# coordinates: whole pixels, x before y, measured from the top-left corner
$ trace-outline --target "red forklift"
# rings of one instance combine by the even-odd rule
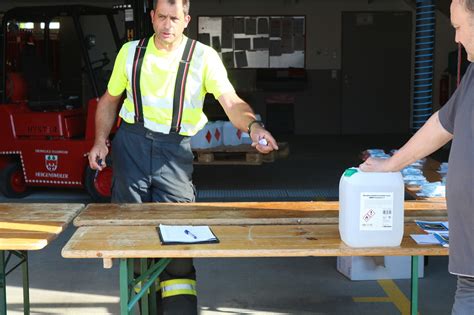
[[[21,198],[27,196],[32,187],[85,188],[95,202],[108,201],[110,196],[112,174],[111,161],[107,161],[108,168],[98,173],[88,167],[87,154],[93,144],[95,131],[94,122],[96,107],[99,98],[105,90],[108,77],[104,68],[110,61],[105,53],[100,57],[91,58],[91,53],[100,36],[111,42],[108,49],[119,50],[121,43],[113,16],[117,13],[115,9],[78,5],[21,7],[6,11],[1,22],[0,48],[0,191],[8,198]],[[102,34],[89,34],[96,29]],[[103,19],[105,23],[100,24],[99,19]]]

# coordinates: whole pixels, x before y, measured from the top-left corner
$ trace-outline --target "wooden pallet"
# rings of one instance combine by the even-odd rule
[[[205,149],[192,149],[195,157],[194,164],[209,165],[260,165],[263,163],[273,162],[277,159],[289,157],[289,146],[287,142],[282,142],[278,143],[279,149],[278,151],[273,151],[268,154],[263,154],[257,151],[255,148],[248,144],[244,144],[236,146],[222,146]]]

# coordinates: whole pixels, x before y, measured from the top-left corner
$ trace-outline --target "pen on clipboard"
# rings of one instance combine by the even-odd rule
[[[184,230],[184,233],[189,236],[190,236],[195,239],[197,239],[197,236],[188,230],[186,230],[188,229]]]

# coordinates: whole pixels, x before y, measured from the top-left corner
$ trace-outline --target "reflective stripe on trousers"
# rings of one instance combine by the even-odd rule
[[[142,282],[138,282],[135,286],[134,289],[135,293],[139,293],[141,289],[142,285]],[[156,292],[157,292],[161,290],[160,285],[160,281],[158,277],[155,281]],[[148,289],[148,294],[150,293],[150,289]]]
[[[191,279],[174,279],[160,282],[160,285],[162,293],[162,297],[165,298],[178,295],[192,295],[197,296],[196,285],[196,281]]]

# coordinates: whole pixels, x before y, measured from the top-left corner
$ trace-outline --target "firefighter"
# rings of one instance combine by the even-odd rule
[[[205,93],[212,93],[224,109],[231,122],[239,129],[250,133],[253,144],[260,153],[267,153],[278,149],[276,141],[264,127],[262,122],[257,120],[251,107],[238,96],[228,79],[226,70],[217,52],[210,47],[190,39],[182,34],[191,19],[189,13],[190,0],[155,0],[151,13],[154,35],[149,38],[126,43],[117,56],[108,88],[98,103],[95,121],[96,125],[95,143],[90,151],[89,160],[91,168],[101,170],[106,166],[106,157],[109,152],[105,142],[116,119],[116,114],[122,93],[126,91],[127,96],[121,106],[119,114],[122,122],[112,142],[113,177],[112,190],[112,202],[121,203],[166,202],[195,202],[195,190],[191,179],[193,168],[193,155],[190,145],[190,137],[197,133],[206,123],[207,119],[202,110]],[[174,259],[160,277],[163,314],[197,314],[195,271],[191,259]]]

